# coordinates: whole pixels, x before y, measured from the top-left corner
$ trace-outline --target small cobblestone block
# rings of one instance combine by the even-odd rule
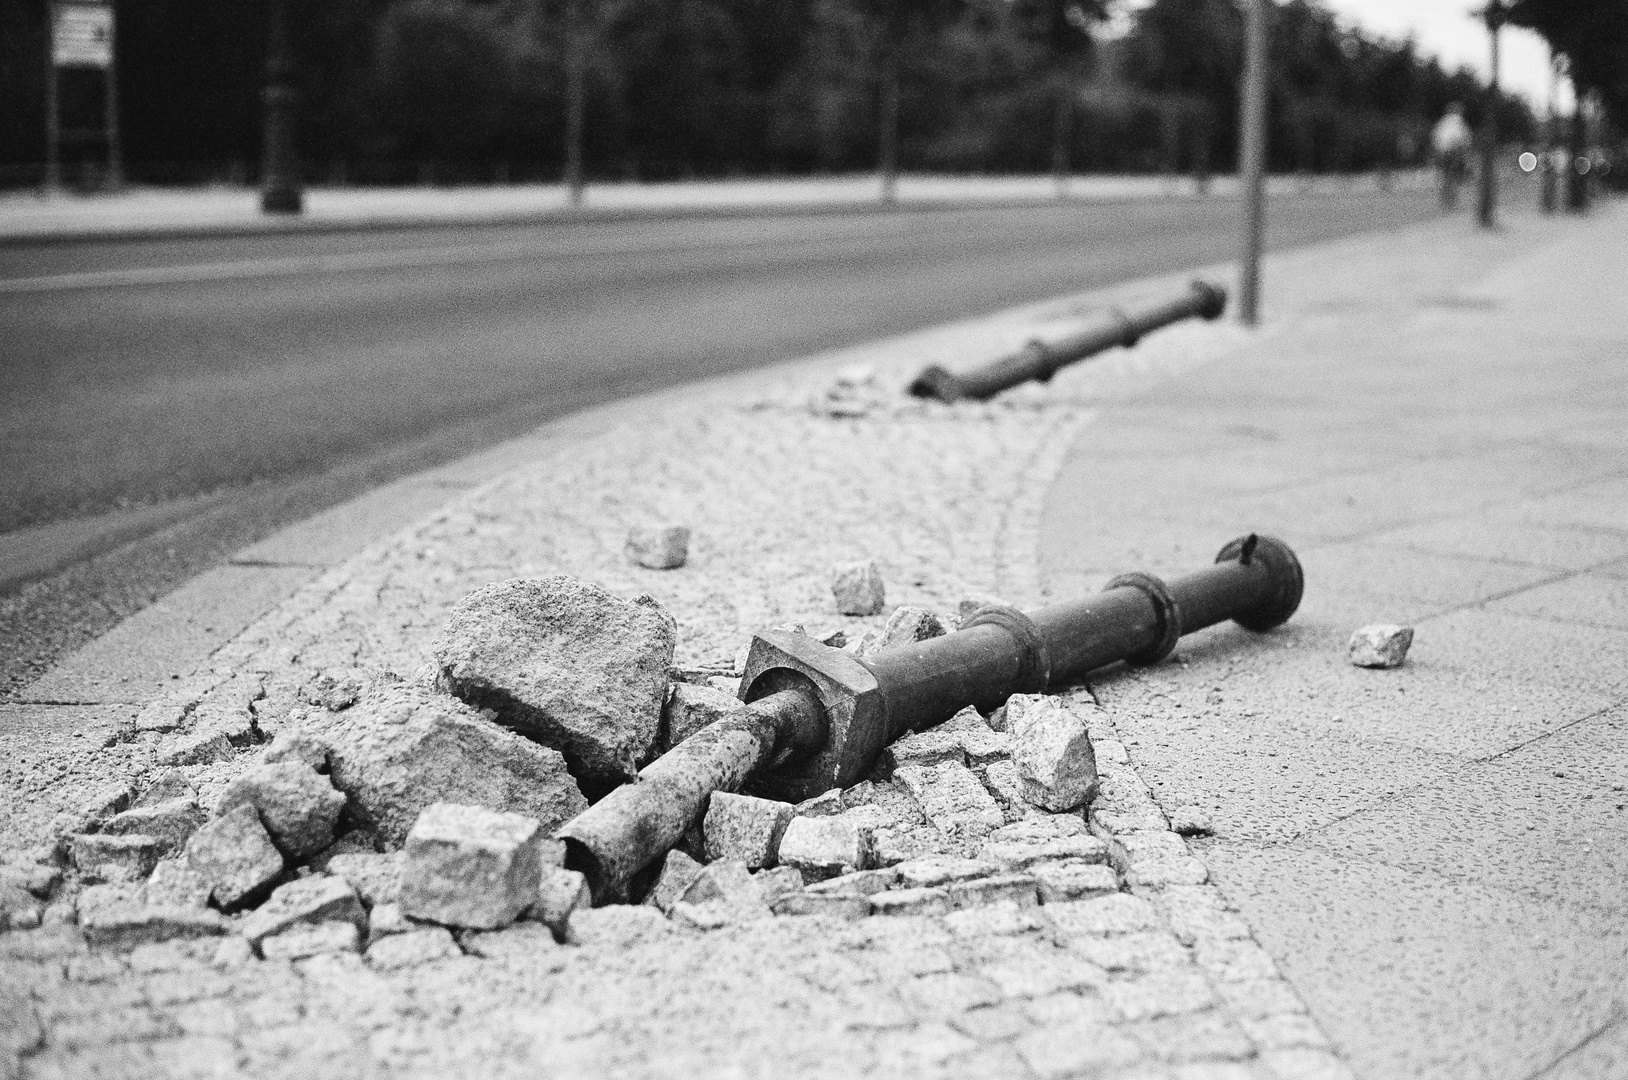
[[[885,603],[885,589],[880,571],[875,561],[855,561],[834,565],[831,576],[832,590],[838,611],[845,615],[860,616],[875,615],[881,611]]]
[[[579,910],[568,921],[567,943],[579,946],[612,950],[629,948],[670,938],[673,932],[672,924],[660,911],[641,905],[610,904],[602,907]]]
[[[368,945],[380,938],[409,931],[420,925],[412,922],[402,912],[398,903],[388,902],[374,905],[369,913],[368,928]]]
[[[236,754],[228,733],[219,729],[207,728],[173,738],[166,743],[155,759],[155,765],[174,767],[200,765],[231,761]]]
[[[806,891],[779,896],[770,907],[775,915],[782,916],[806,915],[852,921],[868,917],[871,913],[870,896],[858,893],[814,892]]]
[[[297,924],[264,939],[260,945],[262,956],[269,961],[280,960],[291,961],[318,955],[338,953],[355,953],[361,951],[362,941],[360,932],[354,924],[347,922],[325,922],[312,924]]]
[[[983,878],[953,882],[945,886],[953,910],[1002,902],[1011,902],[1020,907],[1031,907],[1038,903],[1036,881],[1033,876],[1025,874],[1004,874]]]
[[[558,952],[559,944],[551,931],[544,925],[522,922],[501,931],[479,932],[467,932],[459,938],[459,943],[466,953],[486,959],[510,959],[529,964],[535,963],[539,957]],[[559,958],[550,957],[550,966]]]
[[[678,899],[691,905],[701,905],[715,902],[730,905],[750,905],[763,903],[762,894],[749,869],[738,859],[710,863],[704,867]]]
[[[297,860],[321,850],[333,842],[335,825],[346,801],[345,795],[335,789],[327,777],[313,770],[300,761],[284,761],[252,767],[229,784],[217,807],[218,814],[243,805],[255,807],[272,841],[291,858]]]
[[[537,901],[543,863],[539,822],[527,816],[447,803],[435,803],[423,810],[407,837],[399,901],[405,915],[457,927],[496,929],[510,924]]]
[[[681,567],[686,563],[691,532],[687,526],[668,524],[657,526],[635,526],[629,530],[624,550],[629,561],[641,567],[661,570]]]
[[[159,862],[149,876],[143,889],[146,902],[155,906],[200,909],[207,907],[211,890],[209,883],[184,859],[166,859]]]
[[[1363,627],[1354,632],[1347,646],[1347,658],[1351,665],[1368,668],[1393,668],[1401,666],[1404,662],[1414,636],[1414,628],[1390,624],[1371,624]]]
[[[213,901],[227,911],[256,900],[268,890],[284,869],[283,855],[273,844],[253,806],[241,806],[212,820],[194,833],[185,847],[187,863],[209,884]]]
[[[1090,809],[1090,817],[1104,830],[1114,835],[1141,832],[1168,832],[1168,822],[1141,778],[1126,766],[1102,769],[1099,775],[1099,789]]]
[[[823,895],[847,895],[868,896],[895,887],[901,880],[896,866],[882,869],[859,871],[828,879],[805,887],[807,891]]]
[[[0,932],[33,929],[40,925],[43,905],[40,900],[25,889],[9,883],[0,883]]]
[[[974,766],[986,765],[994,761],[1005,760],[1010,757],[1010,739],[1007,733],[994,731],[980,713],[974,708],[969,706],[941,725],[933,730],[951,735],[960,742],[970,764]]]
[[[781,866],[753,873],[753,880],[764,903],[771,906],[783,896],[802,891],[804,887],[800,871],[791,867]]]
[[[1048,905],[1047,911],[1064,939],[1075,939],[1085,936],[1129,933],[1158,928],[1160,924],[1159,914],[1150,902],[1140,897],[1117,892],[1111,895],[1093,899]]]
[[[230,922],[216,912],[201,909],[111,904],[80,912],[79,926],[87,942],[94,947],[125,951],[141,945],[174,940],[220,935],[229,930]]]
[[[739,710],[742,704],[736,696],[710,686],[685,683],[673,683],[663,709],[663,724],[660,744],[663,751],[669,749],[725,716]]]
[[[839,788],[835,788],[797,804],[794,808],[794,816],[818,817],[833,816],[840,813],[847,808],[844,799],[845,792]]]
[[[655,906],[665,914],[699,876],[703,868],[701,864],[681,851],[671,850],[666,854],[663,865],[654,884],[644,900],[645,904]]]
[[[181,768],[155,768],[144,777],[139,793],[131,802],[130,807],[155,806],[176,799],[197,800],[197,789]]]
[[[243,938],[234,935],[223,938],[212,957],[211,964],[216,967],[227,968],[258,962],[258,958],[250,944]]]
[[[952,908],[949,891],[941,887],[927,887],[892,890],[870,897],[871,914],[884,916],[895,915],[927,916],[947,914]]]
[[[1030,871],[1036,880],[1040,902],[1047,905],[1070,901],[1083,900],[1118,892],[1118,877],[1111,867],[1098,863],[1062,862],[1031,867]]]
[[[975,773],[1002,809],[1004,820],[1009,824],[1020,821],[1041,812],[1024,798],[1022,781],[1015,763],[1008,758],[989,762]]]
[[[527,917],[545,924],[558,936],[563,936],[571,914],[580,909],[592,907],[592,898],[586,877],[579,872],[550,866],[543,868],[536,901],[528,911]]]
[[[874,868],[876,852],[874,829],[839,817],[795,817],[788,825],[780,841],[778,857],[780,864],[798,868],[807,884],[857,870]]]
[[[881,758],[882,774],[891,776],[901,767],[930,767],[951,763],[964,766],[968,763],[962,741],[953,734],[937,729],[930,730],[908,734],[886,748]]]
[[[341,878],[321,875],[296,879],[279,886],[262,905],[243,919],[237,931],[252,944],[257,945],[266,938],[283,932],[296,925],[329,922],[345,922],[359,929],[365,926],[367,921],[360,899],[348,881]]]
[[[891,869],[900,886],[906,888],[917,888],[943,885],[952,882],[987,876],[998,872],[1000,866],[990,861],[964,858],[953,856],[934,855],[916,858],[898,864]]]
[[[154,837],[142,835],[113,835],[94,833],[73,835],[71,842],[71,856],[74,864],[83,878],[89,881],[114,882],[134,882],[143,880],[148,876],[165,850],[164,842]]]
[[[1158,900],[1168,916],[1172,929],[1183,944],[1191,945],[1198,941],[1243,940],[1251,937],[1250,929],[1241,916],[1227,907],[1215,886],[1172,886],[1162,889]]]
[[[1058,814],[1037,813],[1017,822],[1008,824],[994,831],[990,837],[991,842],[1032,844],[1057,839],[1087,835],[1086,822],[1077,814],[1068,813]]]
[[[895,777],[913,796],[927,821],[948,835],[961,839],[981,839],[1006,822],[1004,813],[976,776],[962,764],[947,763],[930,767],[912,766],[896,769]]]
[[[194,798],[182,797],[147,806],[135,806],[113,817],[102,826],[101,833],[115,835],[141,835],[155,838],[162,843],[161,855],[166,855],[180,849],[195,831],[205,823],[206,817]]]
[[[775,866],[781,839],[795,812],[793,804],[732,793],[717,791],[711,794],[703,823],[705,849],[708,862],[737,859],[751,870]]]
[[[451,933],[442,926],[420,928],[384,937],[370,944],[365,955],[368,963],[375,968],[394,970],[445,959],[460,957],[462,953]]]
[[[1034,903],[1019,904],[1009,899],[997,899],[992,902],[967,906],[952,912],[944,918],[944,926],[957,937],[966,938],[1014,937],[1033,933],[1048,933],[1050,928],[1046,917]],[[1029,957],[1022,962],[1027,966],[1032,965],[1037,958]],[[1086,977],[1096,977],[1087,971]],[[1076,963],[1077,969],[1085,967]]]
[[[1097,788],[1096,765],[1085,720],[1054,697],[1043,695],[1013,695],[1005,705],[1013,758],[1023,782],[1023,795],[1032,804],[1054,811],[1066,811],[1089,801]]]
[[[1154,931],[1107,936],[1090,936],[1077,939],[1071,946],[1075,951],[1095,965],[1111,973],[1127,973],[1138,974],[1192,966],[1192,957],[1169,933]]]
[[[347,881],[357,893],[366,907],[387,903],[395,903],[399,898],[402,859],[402,853],[348,852],[333,856],[327,863],[326,870],[330,875]]]
[[[301,730],[290,728],[279,733],[261,754],[262,764],[291,763],[302,764],[314,772],[327,773],[329,769],[328,746],[315,736]],[[359,696],[361,687],[357,685],[350,694],[346,707],[355,702]]]
[[[1093,749],[1099,768],[1106,766],[1129,766],[1129,761],[1128,753],[1123,743],[1116,740],[1093,740]]]
[[[904,605],[899,607],[890,615],[879,639],[869,648],[868,652],[877,652],[905,645],[914,644],[944,635],[947,631],[943,623],[936,614],[925,608]]]
[[[982,858],[998,864],[1007,871],[1024,869],[1037,863],[1067,860],[1079,862],[1101,863],[1106,861],[1108,852],[1106,843],[1094,836],[1078,835],[1029,842],[1013,841],[987,843],[980,853]]]

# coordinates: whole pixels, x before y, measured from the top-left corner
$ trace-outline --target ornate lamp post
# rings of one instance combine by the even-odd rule
[[[1507,0],[1488,0],[1487,6],[1477,13],[1484,21],[1489,31],[1490,43],[1490,72],[1482,137],[1482,155],[1478,209],[1478,223],[1485,228],[1494,228],[1496,207],[1496,171],[1499,135],[1497,113],[1499,100],[1500,30],[1508,16]]]
[[[264,141],[263,145],[261,207],[267,214],[300,214],[303,206],[302,184],[299,173],[295,137],[295,109],[298,95],[294,85],[295,66],[290,43],[289,0],[271,0],[267,66],[267,84],[264,94]]]

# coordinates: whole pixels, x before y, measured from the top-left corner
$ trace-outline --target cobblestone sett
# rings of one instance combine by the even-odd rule
[[[367,962],[376,968],[391,970],[461,956],[461,951],[451,933],[443,927],[425,927],[385,937],[369,944],[366,955]]]
[[[209,884],[212,898],[224,911],[252,903],[268,892],[284,867],[284,858],[272,842],[253,807],[241,806],[218,817],[196,831],[186,844],[185,855],[188,865]]]
[[[980,856],[1009,870],[1024,870],[1040,862],[1065,860],[1082,863],[1101,863],[1107,860],[1107,845],[1095,836],[1070,836],[1032,842],[1016,841],[995,842],[987,844],[981,849]]]
[[[1098,768],[1099,788],[1091,803],[1090,818],[1100,836],[1105,833],[1117,836],[1143,831],[1162,832],[1168,829],[1168,822],[1143,781],[1128,765]]]
[[[1240,915],[1228,908],[1218,889],[1212,885],[1194,886],[1173,885],[1160,890],[1154,901],[1164,912],[1179,940],[1188,945],[1200,940],[1240,940],[1250,937],[1250,930]]]
[[[904,915],[939,915],[948,913],[953,908],[949,891],[941,887],[901,888],[877,894],[870,898],[872,914],[885,916]]]
[[[893,776],[901,767],[934,767],[944,764],[967,765],[967,757],[961,740],[954,735],[938,729],[908,734],[885,749],[880,762],[880,770],[884,775]]]
[[[1078,956],[1051,948],[1038,949],[1014,959],[1000,961],[981,966],[978,970],[986,978],[998,986],[1007,997],[1021,999],[1042,998],[1057,994],[1099,987],[1108,980],[1106,972]]]
[[[1030,902],[1019,903],[1011,899],[999,899],[991,902],[954,911],[945,917],[945,927],[960,938],[1024,935],[1037,931],[1047,931],[1050,927],[1050,921]]]
[[[1102,897],[1117,891],[1119,883],[1113,868],[1104,865],[1069,860],[1032,866],[1029,872],[1035,877],[1040,903],[1051,904]]]
[[[939,855],[932,855],[909,860],[898,864],[891,869],[901,887],[916,888],[934,886],[986,876],[999,871],[999,865],[991,861]]]
[[[538,901],[543,859],[539,822],[523,815],[497,812],[478,807],[439,803],[426,807],[407,836],[399,902],[405,915],[441,923],[479,929],[493,929],[508,925]]]
[[[1208,981],[1200,970],[1189,964],[1111,981],[1100,988],[1103,997],[1128,1019],[1147,1019],[1193,1012],[1217,1004],[1218,1000]]]
[[[208,937],[225,933],[230,924],[216,912],[198,909],[111,905],[81,915],[80,926],[87,940],[95,947],[123,950],[142,944],[181,938]]]
[[[1283,1080],[1352,1080],[1354,1075],[1349,1065],[1330,1051],[1311,1049],[1288,1049],[1262,1053],[1260,1060],[1271,1075]]]
[[[1043,812],[1022,796],[1022,782],[1016,764],[1009,760],[996,760],[979,767],[976,774],[1002,809],[1004,821],[1008,823],[1020,822]]]
[[[802,872],[805,881],[810,883],[857,870],[872,868],[875,864],[876,846],[874,831],[871,827],[838,817],[796,817],[789,823],[780,841],[778,856],[779,861]]]
[[[1216,983],[1216,989],[1231,1011],[1241,1018],[1261,1019],[1277,1015],[1303,1013],[1307,1010],[1305,1005],[1287,982],[1279,978]]]
[[[1115,894],[1095,899],[1046,905],[1045,911],[1065,940],[1076,940],[1084,937],[1128,933],[1156,929],[1161,925],[1158,911],[1146,899],[1122,893]]]
[[[1264,1052],[1294,1049],[1330,1050],[1331,1046],[1328,1039],[1309,1016],[1301,1012],[1284,1012],[1262,1017],[1240,1016],[1238,1023],[1246,1035]]]
[[[1032,876],[1025,874],[1004,874],[983,878],[951,882],[945,886],[952,908],[961,909],[1002,902],[1015,904],[1020,907],[1035,906],[1038,902],[1036,883]]]
[[[1278,977],[1278,971],[1270,956],[1251,938],[1199,939],[1193,951],[1200,965],[1215,979],[1222,982],[1241,982],[1272,979]]]
[[[83,880],[94,882],[136,882],[146,878],[166,849],[166,843],[159,838],[143,835],[80,834],[73,837],[71,843],[71,858]]]
[[[806,891],[781,896],[772,902],[771,909],[776,915],[790,916],[805,915],[848,921],[867,917],[872,913],[869,895],[858,893],[816,892]]]
[[[347,922],[325,922],[313,924],[299,924],[291,926],[261,941],[260,950],[267,961],[296,960],[332,953],[355,953],[360,951],[362,943],[361,933],[354,924]]]
[[[795,812],[793,804],[719,791],[711,795],[703,823],[706,853],[709,862],[720,860],[740,860],[749,870],[775,866],[781,839]]]
[[[366,925],[366,917],[360,899],[348,881],[338,877],[313,876],[294,880],[278,887],[260,907],[246,916],[236,929],[250,943],[258,946],[265,938],[283,933],[297,924],[312,924],[326,922],[344,922],[360,930]]]
[[[108,820],[100,831],[105,835],[139,835],[152,837],[161,843],[161,855],[167,855],[179,849],[205,821],[205,815],[193,798],[182,797],[147,806],[134,806]]]
[[[335,825],[346,801],[345,795],[334,788],[327,776],[315,771],[303,762],[296,760],[257,765],[231,781],[217,806],[217,813],[227,813],[239,805],[253,806],[275,844],[290,858],[298,860],[324,849],[333,841]]]
[[[949,762],[935,766],[910,766],[897,769],[894,776],[914,797],[926,820],[948,836],[967,841],[981,840],[1006,822],[1000,807],[974,774],[961,763]]]
[[[1013,1044],[1016,1051],[1031,1071],[1042,1080],[1056,1080],[1100,1073],[1133,1065],[1142,1058],[1142,1050],[1134,1040],[1105,1025],[1088,1024],[1044,1027],[1019,1037]]]
[[[671,685],[664,705],[660,742],[663,752],[725,716],[739,709],[742,704],[733,692],[726,692],[711,686],[677,682]]]
[[[1212,1008],[1186,1015],[1134,1021],[1119,1029],[1141,1044],[1150,1057],[1177,1064],[1193,1062],[1241,1062],[1255,1057],[1256,1048],[1246,1033],[1220,1010]]]
[[[327,861],[326,872],[349,883],[365,905],[370,908],[380,904],[394,903],[399,899],[402,853],[351,852],[336,855]]]

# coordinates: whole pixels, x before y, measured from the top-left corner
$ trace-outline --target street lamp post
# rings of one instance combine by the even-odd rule
[[[1238,318],[1244,325],[1254,326],[1259,318],[1260,259],[1264,236],[1264,178],[1266,165],[1267,119],[1268,0],[1244,0],[1246,23],[1244,70],[1241,92],[1239,164],[1243,217],[1240,241],[1240,270],[1238,286]]]
[[[1483,125],[1482,155],[1478,209],[1478,220],[1481,227],[1490,228],[1495,227],[1497,186],[1496,174],[1499,134],[1498,120],[1500,49],[1500,30],[1507,18],[1508,10],[1506,0],[1488,0],[1487,6],[1478,13],[1483,19],[1489,31],[1490,43],[1490,72]]]
[[[299,174],[295,136],[295,109],[297,94],[294,84],[294,63],[290,40],[289,0],[271,0],[267,64],[267,84],[264,94],[264,131],[261,203],[262,211],[269,214],[299,214],[303,207],[303,192]]]

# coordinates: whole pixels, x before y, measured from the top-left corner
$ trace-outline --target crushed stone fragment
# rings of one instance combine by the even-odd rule
[[[1370,668],[1395,668],[1403,664],[1414,637],[1414,628],[1392,624],[1372,624],[1360,628],[1354,632],[1347,646],[1347,657],[1350,663],[1356,666]]]

